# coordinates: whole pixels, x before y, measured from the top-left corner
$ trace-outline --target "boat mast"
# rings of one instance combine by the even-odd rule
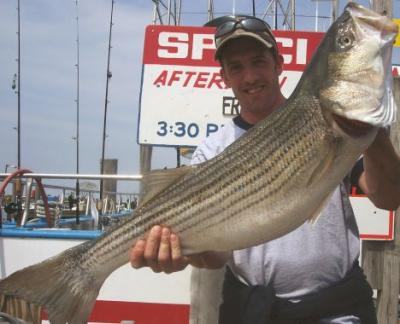
[[[80,54],[79,31],[79,7],[78,0],[76,0],[76,30],[77,36],[76,41],[77,45],[76,50],[77,50],[76,55],[77,55],[76,72],[77,79],[76,90],[76,172],[78,175],[80,171],[79,168],[79,116],[80,108],[79,110],[80,98]],[[76,182],[76,224],[80,223],[79,217],[80,215],[79,206],[80,188],[79,184],[79,180],[77,177]]]
[[[106,86],[105,106],[104,110],[103,133],[102,142],[102,146],[101,169],[101,175],[105,174],[104,173],[105,146],[106,134],[107,113],[108,103],[108,96],[109,80],[111,79],[112,75],[110,68],[111,45],[112,33],[113,20],[113,16],[114,0],[112,0],[111,3],[111,10],[109,30],[108,53],[107,65]],[[100,183],[100,201],[102,201],[103,197],[103,180],[101,180]]]

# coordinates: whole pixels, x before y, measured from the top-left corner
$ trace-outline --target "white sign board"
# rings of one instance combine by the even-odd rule
[[[215,28],[206,27],[157,26],[147,26],[146,32],[143,62],[144,66],[139,120],[138,143],[143,144],[178,146],[197,146],[206,136],[222,127],[231,116],[238,113],[239,106],[231,90],[226,87],[220,75],[219,63],[214,60],[215,45],[213,36]],[[322,37],[323,33],[283,31],[274,31],[281,52],[284,58],[284,71],[280,78],[281,88],[285,96],[289,96],[298,82],[305,67]]]
[[[364,240],[394,240],[394,212],[376,208],[370,200],[366,196],[353,194],[350,198],[351,203],[356,219],[360,234],[360,238]]]

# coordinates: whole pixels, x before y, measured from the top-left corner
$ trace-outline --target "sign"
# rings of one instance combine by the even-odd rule
[[[239,111],[239,105],[231,90],[227,88],[221,77],[219,63],[214,60],[215,47],[214,42],[214,28],[208,27],[156,26],[152,25],[146,28],[143,62],[142,92],[140,102],[138,140],[140,144],[177,146],[197,146],[207,136],[219,129]],[[288,97],[294,89],[300,79],[302,73],[309,62],[324,33],[283,31],[274,31],[280,52],[284,58],[284,71],[280,77],[280,82],[283,94]]]
[[[400,33],[399,31],[395,40],[394,46],[396,47],[400,47]],[[400,19],[391,19],[395,22],[393,23],[396,23],[400,31]]]
[[[361,239],[366,240],[394,240],[394,218],[395,214],[394,211],[390,211],[377,208],[373,204],[365,195],[352,194],[350,197],[350,201],[354,212]]]

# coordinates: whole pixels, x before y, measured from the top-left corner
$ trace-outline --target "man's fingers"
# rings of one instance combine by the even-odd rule
[[[158,264],[163,271],[167,273],[171,272],[171,252],[170,237],[171,233],[169,229],[167,228],[163,228],[162,231],[161,235],[161,239],[158,254]]]
[[[143,240],[138,240],[133,247],[130,252],[130,258],[131,266],[134,268],[138,269],[146,265],[146,262],[143,256],[145,248],[146,242]]]
[[[159,226],[154,226],[150,231],[150,232],[146,240],[146,243],[144,253],[144,258],[147,262],[148,266],[154,270],[152,271],[158,272],[160,271],[158,265],[158,254],[161,237],[161,227]]]
[[[135,244],[130,253],[130,259],[132,267],[139,268],[146,266],[150,267],[155,272],[161,272],[170,273],[184,269],[189,263],[189,259],[182,256],[179,237],[175,234],[171,232],[169,228],[158,226],[154,226],[150,231],[146,239],[138,240]]]
[[[171,256],[172,268],[176,271],[184,269],[188,264],[187,258],[183,258],[181,248],[179,237],[175,234],[173,232],[170,236],[171,248]]]

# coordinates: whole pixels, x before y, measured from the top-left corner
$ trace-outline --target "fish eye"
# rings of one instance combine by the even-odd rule
[[[354,37],[350,34],[346,34],[339,37],[338,37],[337,41],[337,45],[340,50],[345,50],[352,46],[354,41]]]

